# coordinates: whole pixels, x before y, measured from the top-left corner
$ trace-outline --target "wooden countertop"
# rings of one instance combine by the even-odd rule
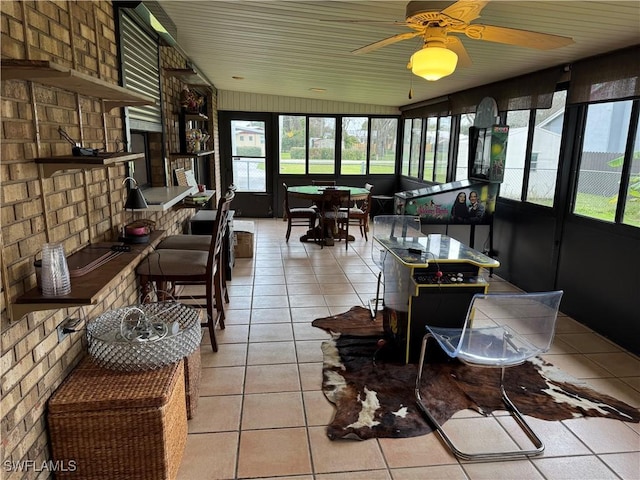
[[[34,311],[64,308],[74,306],[89,305],[97,303],[98,298],[106,287],[110,283],[131,265],[135,266],[149,254],[165,235],[165,231],[159,230],[150,234],[150,241],[146,244],[131,245],[131,251],[120,254],[94,270],[77,277],[71,277],[71,291],[68,295],[60,296],[43,296],[39,288],[33,288],[18,298],[10,305],[11,319],[16,320],[29,313]],[[121,242],[111,242],[115,245]],[[68,259],[71,261],[73,254]]]

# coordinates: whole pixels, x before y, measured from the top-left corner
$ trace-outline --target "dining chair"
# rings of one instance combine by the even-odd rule
[[[350,190],[346,189],[328,189],[323,191],[322,195],[317,203],[318,208],[317,213],[319,221],[319,229],[321,236],[321,246],[329,245],[333,245],[334,240],[345,239],[345,248],[348,249],[349,233],[349,208],[351,204],[351,199]]]
[[[204,303],[190,304],[206,310],[207,319],[201,325],[208,328],[213,351],[218,350],[215,334],[215,329],[218,323],[221,329],[225,328],[222,284],[223,278],[223,248],[224,238],[227,228],[230,206],[235,194],[231,189],[218,202],[217,214],[208,251],[183,249],[157,249],[146,257],[136,268],[136,272],[140,280],[141,288],[145,299],[149,299],[153,284],[155,284],[157,295],[162,299],[167,293],[177,300],[204,300]],[[183,294],[178,291],[177,286],[205,285],[205,294]]]
[[[381,296],[381,285],[384,289],[383,278],[383,273],[384,261],[387,251],[383,246],[384,240],[399,237],[417,237],[422,235],[421,230],[421,222],[419,216],[400,215],[379,215],[373,218],[373,236],[371,257],[374,263],[379,269],[377,278],[376,297],[368,301],[372,320],[375,320],[379,306],[383,304],[384,290]]]
[[[174,234],[166,237],[156,246],[156,250],[161,249],[186,250],[197,250],[207,252],[210,247],[213,235]],[[222,292],[225,303],[229,302],[227,287],[226,268],[223,268],[221,274]],[[229,252],[223,248],[222,257],[222,265],[226,265],[229,260]],[[235,187],[233,184],[228,187],[228,192],[235,192]],[[215,210],[213,211],[206,211],[217,214]],[[228,241],[232,242],[233,238]]]
[[[359,205],[357,201],[353,201],[353,206],[349,207],[349,220],[351,225],[359,227],[360,233],[368,242],[369,220],[371,205],[371,200],[373,185],[369,183],[366,183],[364,188],[369,192],[367,196]]]
[[[312,180],[312,185],[315,186],[336,186],[336,180]]]
[[[437,327],[428,325],[422,343],[415,388],[415,395],[418,406],[432,423],[445,443],[457,457],[466,460],[493,460],[535,456],[544,452],[544,444],[527,423],[522,414],[508,396],[504,382],[506,368],[522,364],[528,359],[548,351],[553,340],[562,291],[549,292],[477,294],[472,298],[463,327],[454,328]],[[529,439],[534,448],[528,448],[522,444],[512,449],[469,452],[460,450],[438,420],[437,415],[428,408],[422,398],[422,377],[428,342],[432,337],[449,357],[454,358],[472,367],[489,367],[500,368],[499,389],[502,400],[507,410]],[[429,396],[438,397],[438,392],[429,392]],[[432,319],[437,323],[437,311]]]
[[[289,240],[292,226],[304,226],[315,235],[315,227],[318,214],[317,210],[311,207],[291,208],[289,204],[289,193],[287,184],[283,182],[284,194],[284,213],[287,223],[286,242],[290,241]]]

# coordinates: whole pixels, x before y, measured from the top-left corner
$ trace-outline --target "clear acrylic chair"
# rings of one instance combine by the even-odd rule
[[[420,216],[396,215],[378,215],[373,218],[373,223],[372,259],[374,263],[380,270],[378,274],[376,293],[376,297],[369,300],[369,307],[372,319],[374,320],[380,305],[382,305],[383,299],[380,292],[382,281],[384,256],[386,255],[386,250],[379,240],[388,239],[394,237],[416,237],[423,236],[421,229]]]
[[[443,440],[455,455],[464,460],[495,460],[534,456],[543,453],[544,444],[527,423],[523,416],[507,395],[504,385],[504,376],[505,368],[522,364],[528,359],[545,352],[549,349],[553,340],[562,291],[502,294],[477,294],[472,298],[463,328],[445,328],[426,326],[427,332],[423,339],[422,343],[415,389],[417,404],[433,424]],[[529,438],[534,448],[520,448],[503,451],[467,452],[459,449],[423,401],[420,390],[427,347],[430,338],[434,338],[447,355],[471,366],[501,368],[500,389],[502,400],[507,410]],[[430,392],[430,395],[437,396],[439,392]]]

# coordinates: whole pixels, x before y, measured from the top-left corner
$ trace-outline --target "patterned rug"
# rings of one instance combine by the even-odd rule
[[[343,314],[314,320],[311,324],[332,334],[332,338],[322,344],[324,356],[323,377],[323,390],[325,395],[336,407],[335,416],[326,429],[329,439],[361,439],[389,437],[396,438],[417,436],[432,432],[431,428],[415,405],[414,391],[417,365],[398,363],[397,355],[379,340],[383,337],[381,313],[373,323],[366,308],[354,307]],[[510,397],[523,414],[545,420],[562,420],[581,416],[604,417],[635,423],[640,422],[640,410],[612,397],[593,390],[584,382],[568,375],[540,358],[535,358],[520,366],[508,368],[505,374],[505,385]],[[499,393],[499,369],[471,368],[455,360],[427,363],[424,368],[422,394],[429,408],[442,424],[459,410],[472,409],[485,415],[503,408]]]

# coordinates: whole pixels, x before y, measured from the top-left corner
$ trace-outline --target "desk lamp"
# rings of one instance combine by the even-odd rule
[[[134,221],[126,225],[119,240],[125,243],[134,244],[144,244],[149,242],[149,232],[150,234],[149,222],[142,220],[140,221]],[[147,203],[135,179],[131,177],[126,177],[123,181],[123,185],[130,180],[134,185],[129,189],[124,207],[125,211],[129,208],[132,212],[132,216],[134,215],[133,211],[148,208]]]

